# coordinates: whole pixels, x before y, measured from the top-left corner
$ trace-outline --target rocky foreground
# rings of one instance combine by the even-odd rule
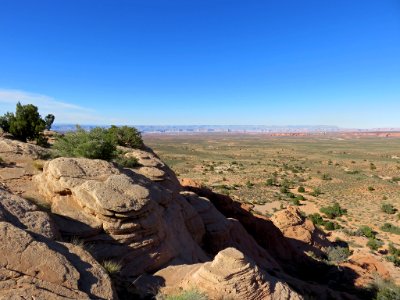
[[[381,262],[366,254],[355,256],[336,267],[312,258],[309,253],[320,256],[334,244],[295,208],[291,207],[279,212],[270,219],[252,214],[248,206],[232,201],[229,197],[216,194],[187,180],[180,183],[174,173],[149,149],[138,150],[125,148],[125,157],[136,157],[141,166],[132,169],[121,168],[109,162],[82,158],[60,158],[45,160],[49,151],[34,145],[0,138],[0,155],[2,159],[0,170],[0,299],[132,299],[149,296],[176,294],[183,290],[195,289],[206,294],[211,299],[334,299],[356,299],[368,297],[363,288],[377,275],[386,278],[390,277],[390,271]],[[115,262],[119,267],[114,273],[104,267],[106,262]]]

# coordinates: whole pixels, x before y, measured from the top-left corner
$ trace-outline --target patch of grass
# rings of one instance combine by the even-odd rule
[[[388,214],[395,214],[397,210],[395,208],[392,204],[384,203],[381,207],[381,211]]]
[[[380,279],[376,279],[374,283],[371,288],[373,290],[375,295],[373,299],[376,300],[396,300],[400,299],[400,286],[398,286],[394,283],[392,281]]]
[[[195,289],[190,289],[192,290],[187,290],[175,295],[162,296],[157,296],[156,299],[169,300],[208,300],[209,298],[204,294]]]
[[[343,247],[338,246],[334,247],[329,247],[327,250],[327,257],[328,261],[335,262],[341,262],[346,261],[351,254],[351,253],[348,247]]]
[[[380,227],[381,230],[385,232],[394,233],[392,234],[400,235],[400,227],[397,226],[390,223],[386,223]]]
[[[119,166],[125,168],[136,168],[141,166],[141,165],[136,157],[119,157],[113,160],[114,164],[115,163]]]
[[[121,263],[110,260],[106,260],[102,262],[103,269],[104,268],[110,275],[113,275],[118,274],[121,270],[121,266],[122,268]]]
[[[32,164],[35,169],[41,171],[43,171],[44,163],[45,162],[38,160],[34,160]]]
[[[78,237],[75,236],[70,239],[70,243],[76,246],[83,248],[85,248],[85,244],[84,240],[78,238]]]

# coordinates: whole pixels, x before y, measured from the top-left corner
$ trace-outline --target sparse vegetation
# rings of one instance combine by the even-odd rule
[[[117,158],[113,160],[118,166],[125,168],[136,168],[140,166],[141,166],[137,158],[133,157],[117,157]]]
[[[381,208],[382,212],[389,214],[395,214],[396,212],[396,210],[392,204],[384,203],[386,204],[382,204]]]
[[[119,262],[117,262],[110,260],[106,260],[102,262],[103,269],[104,268],[110,275],[114,275],[119,273],[121,269],[122,266],[121,265]]]
[[[89,131],[85,131],[82,127],[77,126],[76,131],[67,133],[64,136],[58,137],[53,147],[60,156],[71,157],[84,157],[94,159],[110,160],[117,157],[117,144],[115,138],[109,134],[108,130],[103,128],[98,127],[94,128]]]
[[[374,238],[370,238],[367,243],[367,245],[370,249],[375,251],[379,249],[383,244],[384,243]]]
[[[339,217],[347,213],[347,210],[340,207],[339,203],[335,202],[332,206],[322,207],[320,210],[321,213],[324,213],[327,218],[332,219]]]
[[[350,249],[347,247],[335,246],[337,247],[329,247],[327,250],[327,255],[328,261],[339,263],[340,262],[346,261],[351,254]]]
[[[396,284],[389,280],[377,279],[371,288],[374,292],[375,295],[374,300],[396,300],[400,299],[400,287],[396,285]]]
[[[191,289],[191,290],[182,291],[181,293],[174,295],[170,295],[166,296],[162,295],[157,295],[156,299],[163,300],[208,300],[209,298],[204,294],[195,289]]]
[[[394,233],[392,234],[400,235],[400,227],[397,226],[390,223],[384,223],[384,225],[382,225],[380,229],[385,232]]]

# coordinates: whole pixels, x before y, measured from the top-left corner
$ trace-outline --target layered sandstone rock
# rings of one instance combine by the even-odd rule
[[[12,194],[0,188],[0,221],[8,222],[19,228],[38,234],[51,239],[58,237],[58,231],[55,224],[48,214],[42,211],[35,205],[27,200]]]
[[[39,211],[38,207],[26,200],[0,189],[0,249],[0,299],[84,299],[117,299],[109,278],[102,267],[85,251],[79,247],[68,244],[57,243],[53,239],[57,237],[57,231],[51,219],[45,212]]]
[[[253,260],[234,248],[227,248],[217,254],[212,262],[187,266],[171,266],[156,273],[155,276],[162,278],[165,282],[165,287],[160,291],[165,294],[173,294],[177,293],[181,290],[189,290],[195,288],[204,293],[211,299],[252,299],[256,300],[269,299],[304,299],[286,284],[278,280],[261,269],[255,264]]]
[[[139,166],[133,170],[136,172],[143,175],[152,181],[156,182],[168,189],[175,192],[180,190],[180,186],[179,181],[174,172],[149,148],[139,149],[121,148],[125,152],[124,156],[128,158],[132,157],[137,159]]]
[[[192,217],[196,212],[183,200],[174,196],[174,192],[152,181],[143,175],[131,170],[120,170],[111,163],[99,160],[93,160],[81,158],[59,158],[46,163],[42,174],[35,176],[34,179],[42,194],[51,204],[51,211],[57,215],[56,220],[62,234],[81,238],[90,244],[93,253],[98,260],[114,259],[122,263],[121,275],[125,278],[138,276],[144,272],[154,271],[168,263],[191,263],[204,261],[208,259],[194,239],[201,240],[203,235],[197,231],[203,227],[201,219]],[[192,228],[192,234],[187,228]]]
[[[250,236],[241,224],[236,219],[226,218],[217,210],[210,200],[204,197],[201,197],[192,192],[183,192],[181,193],[190,204],[197,212],[200,216],[205,226],[205,234],[203,242],[204,248],[213,255],[226,248],[233,247],[245,253],[255,261],[256,261],[259,266],[267,267],[276,271],[280,270],[279,266],[266,250],[259,246],[252,236]]]
[[[49,154],[49,150],[48,150],[36,145],[28,143],[24,143],[16,140],[1,138],[0,141],[0,153],[3,155],[12,155],[10,156],[20,155],[32,157],[32,158],[37,159],[41,157],[45,156]]]
[[[286,209],[275,213],[271,218],[274,225],[280,229],[285,237],[289,240],[293,247],[294,247],[300,251],[313,251],[315,254],[319,255],[323,254],[324,249],[332,245],[323,232],[314,226],[314,224],[308,219],[303,216],[298,208],[293,206],[288,206]]]

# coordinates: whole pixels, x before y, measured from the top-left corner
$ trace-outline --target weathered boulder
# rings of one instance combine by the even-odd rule
[[[181,266],[171,266],[161,270],[154,274],[156,277],[160,278],[164,281],[165,287],[161,289],[161,292],[168,295],[177,293],[181,290],[187,290],[195,288],[204,293],[211,299],[277,299],[303,299],[299,294],[292,289],[285,283],[281,281],[259,268],[253,260],[234,248],[227,248],[216,255],[213,261],[200,264]]]
[[[0,239],[7,242],[0,243],[0,299],[7,299],[56,299],[94,299],[117,299],[108,275],[104,270],[89,254],[73,245],[60,244],[39,235],[34,236],[8,222],[0,221]]]
[[[300,251],[312,251],[316,254],[319,255],[323,254],[324,249],[332,245],[330,241],[327,238],[324,232],[314,226],[314,225],[310,220],[303,216],[298,208],[293,206],[289,206],[285,209],[275,213],[271,218],[272,222],[281,230],[283,234],[296,249]]]
[[[36,159],[49,155],[49,150],[36,145],[15,140],[5,138],[1,138],[0,141],[0,154],[5,155],[9,155],[13,156],[17,155],[33,157],[31,158]]]
[[[0,221],[6,221],[22,229],[39,234],[51,239],[55,239],[58,235],[57,227],[48,214],[40,210],[36,205],[25,199],[12,194],[0,188]]]
[[[145,176],[146,177],[155,182],[157,182],[165,188],[170,190],[176,192],[180,190],[180,186],[179,181],[173,171],[154,153],[152,149],[148,148],[140,149],[136,149],[122,148],[126,153],[123,155],[128,158],[133,157],[137,159],[140,167],[135,168],[134,171]]]
[[[51,210],[58,216],[54,219],[58,224],[63,235],[74,236],[83,239],[86,243],[90,243],[91,251],[97,260],[114,259],[122,263],[121,277],[125,278],[134,277],[146,272],[154,271],[169,263],[196,263],[209,259],[197,242],[201,240],[204,230],[204,225],[193,209],[176,191],[172,191],[136,172],[126,169],[122,170],[105,161],[80,158],[60,158],[47,162],[44,166],[43,173],[33,177],[41,193],[51,205]]]

